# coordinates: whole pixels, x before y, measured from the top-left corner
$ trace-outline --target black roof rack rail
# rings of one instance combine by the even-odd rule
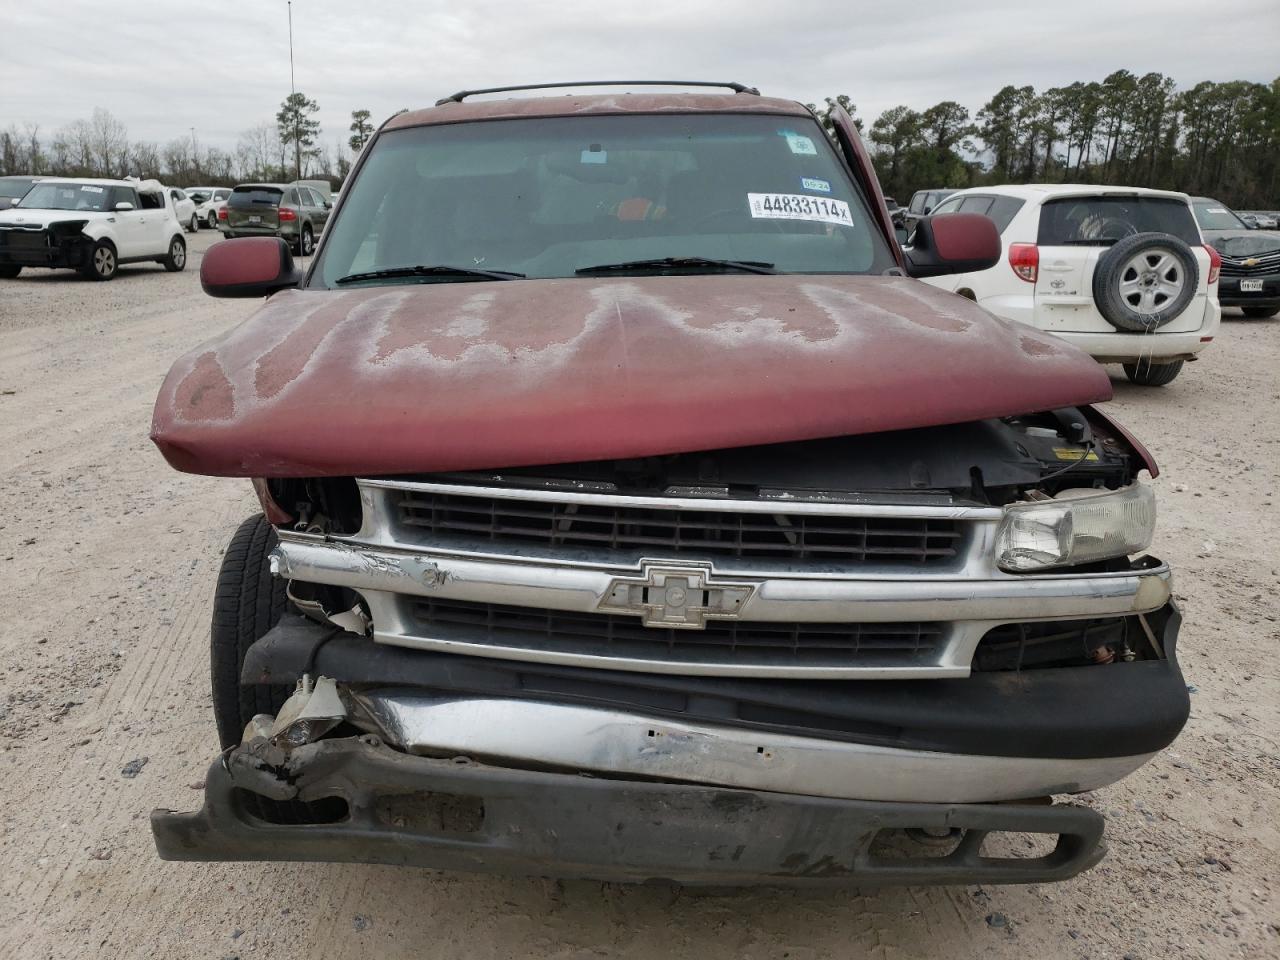
[[[635,80],[633,81],[596,81],[532,84],[459,91],[436,102],[437,107],[452,102],[461,102],[467,97],[477,95],[507,92],[574,87],[616,86],[671,86],[728,88],[736,92],[759,96],[759,89],[734,82],[686,81],[670,80]]]

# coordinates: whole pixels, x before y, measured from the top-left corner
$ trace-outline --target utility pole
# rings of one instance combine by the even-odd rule
[[[301,157],[300,134],[300,112],[296,103],[290,101],[295,112],[295,146],[296,180],[301,180]],[[291,99],[296,93],[294,75],[291,0],[287,1],[288,14],[290,63],[291,85]]]
[[[194,126],[190,127],[191,132],[193,167],[198,180],[200,176],[198,145]]]

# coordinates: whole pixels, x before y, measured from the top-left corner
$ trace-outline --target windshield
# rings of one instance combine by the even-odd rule
[[[709,260],[768,263],[779,273],[878,273],[895,264],[864,203],[817,123],[805,118],[756,115],[689,114],[605,116],[475,122],[398,130],[382,135],[345,195],[311,282],[332,288],[340,278],[417,266],[449,266],[521,274],[531,278],[569,277],[582,268],[641,261],[681,261],[634,266],[635,273],[718,271]],[[365,283],[448,282],[460,279],[456,273],[402,273],[360,280]]]
[[[1088,197],[1073,197],[1046,201],[1041,208],[1038,238],[1039,246],[1069,245],[1107,246],[1136,233],[1152,232],[1170,234],[1195,247],[1203,242],[1187,201],[1178,199],[1153,196],[1104,195]]]
[[[55,183],[44,181],[34,185],[17,206],[27,209],[60,210],[102,212],[107,210],[108,188],[98,185],[69,182],[59,182]]]
[[[283,190],[278,188],[268,187],[243,186],[235,188],[228,200],[228,206],[236,208],[251,208],[257,206],[278,206],[281,200]]]
[[[1197,201],[1192,204],[1195,216],[1201,228],[1205,230],[1240,230],[1247,229],[1246,224],[1232,211],[1216,201]]]

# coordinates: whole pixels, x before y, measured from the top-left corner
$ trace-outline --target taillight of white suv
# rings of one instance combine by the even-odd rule
[[[1013,272],[1021,279],[1030,283],[1035,283],[1037,279],[1039,258],[1038,247],[1034,244],[1014,243],[1009,246],[1008,259]]]
[[[1206,244],[1205,247],[1210,259],[1210,264],[1207,279],[1207,284],[1212,285],[1218,282],[1219,278],[1222,261],[1222,257],[1214,247]]]

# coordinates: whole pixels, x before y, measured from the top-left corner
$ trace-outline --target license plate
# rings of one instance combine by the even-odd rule
[[[247,221],[251,224],[261,224],[261,217],[250,215]]]
[[[1240,292],[1262,292],[1263,288],[1263,281],[1260,279],[1242,279],[1239,284]]]

